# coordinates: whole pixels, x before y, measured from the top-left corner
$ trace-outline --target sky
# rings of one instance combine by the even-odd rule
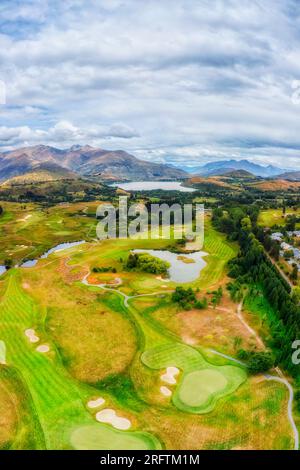
[[[282,168],[300,169],[300,2],[295,0],[59,0],[0,0],[0,151],[27,145],[45,144],[63,148],[73,145],[89,145],[110,149],[123,149],[145,160],[170,163],[183,167],[195,166],[219,159],[248,159],[265,165],[273,164]]]

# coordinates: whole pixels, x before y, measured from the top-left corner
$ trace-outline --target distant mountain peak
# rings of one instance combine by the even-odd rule
[[[203,176],[211,176],[221,174],[223,174],[219,172],[231,171],[244,170],[256,176],[265,177],[271,177],[276,176],[286,171],[282,169],[274,166],[270,164],[268,166],[264,166],[250,161],[245,159],[240,160],[230,159],[231,160],[226,160],[210,162],[200,167],[193,169],[193,172]]]

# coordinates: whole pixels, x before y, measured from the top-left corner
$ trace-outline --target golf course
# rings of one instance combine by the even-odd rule
[[[251,376],[246,366],[235,360],[234,337],[246,346],[255,346],[255,339],[237,318],[236,305],[230,298],[224,286],[227,281],[227,262],[237,254],[237,246],[215,230],[207,217],[204,248],[205,263],[196,279],[182,284],[187,289],[192,288],[200,300],[205,296],[209,300],[202,309],[185,309],[174,301],[173,294],[178,284],[166,276],[126,268],[126,261],[133,250],[170,250],[170,241],[126,239],[100,241],[88,236],[81,212],[85,207],[58,208],[65,223],[76,223],[76,236],[66,240],[56,219],[47,228],[47,242],[31,251],[37,262],[26,267],[13,267],[0,276],[0,400],[1,418],[0,447],[4,449],[137,449],[148,450],[171,449],[269,449],[273,448],[294,449],[294,436],[287,414],[289,394],[283,383],[266,380],[262,375]],[[10,225],[10,216],[6,218],[7,226],[2,220],[2,228],[13,239],[23,236],[21,244],[29,246],[27,224],[31,224],[30,231],[39,230],[41,214],[30,207],[30,219],[23,213],[20,231]],[[62,242],[86,240],[51,252],[46,257],[40,255]],[[223,288],[223,302],[213,306],[214,292]],[[210,326],[203,323],[207,317],[211,319]],[[182,254],[178,261],[186,262]]]

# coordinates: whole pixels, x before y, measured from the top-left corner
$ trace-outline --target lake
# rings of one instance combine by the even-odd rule
[[[4,265],[0,265],[0,276],[6,272],[6,267]]]
[[[50,249],[45,253],[38,258],[36,259],[29,260],[20,265],[23,268],[29,268],[34,267],[37,263],[39,259],[43,259],[48,258],[48,256],[52,254],[63,250],[68,249],[81,244],[85,243],[84,239],[83,241],[72,242],[68,242],[62,243]]]
[[[134,253],[147,253],[153,256],[169,263],[168,274],[171,281],[178,283],[182,283],[193,282],[199,277],[202,270],[207,264],[203,258],[209,254],[207,252],[201,251],[196,252],[188,254],[181,254],[175,253],[165,250],[149,250],[137,249],[131,251]]]
[[[139,191],[162,190],[166,190],[170,191],[171,190],[183,192],[194,192],[195,189],[182,186],[182,183],[179,181],[137,181],[139,182],[119,183],[113,183],[111,186],[120,188],[127,191]]]

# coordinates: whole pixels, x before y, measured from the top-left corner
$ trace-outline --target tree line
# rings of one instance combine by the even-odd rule
[[[257,225],[258,211],[256,207],[226,207],[214,210],[212,220],[216,228],[228,234],[230,238],[239,242],[240,251],[237,257],[229,262],[229,276],[236,279],[238,285],[247,284],[256,284],[260,285],[265,296],[271,305],[276,315],[276,321],[270,321],[269,325],[271,329],[272,337],[270,344],[275,356],[275,363],[281,365],[294,376],[299,376],[299,368],[292,361],[292,344],[296,339],[300,339],[300,309],[298,300],[291,293],[291,287],[272,263],[266,254],[264,247],[265,238],[264,231]]]

